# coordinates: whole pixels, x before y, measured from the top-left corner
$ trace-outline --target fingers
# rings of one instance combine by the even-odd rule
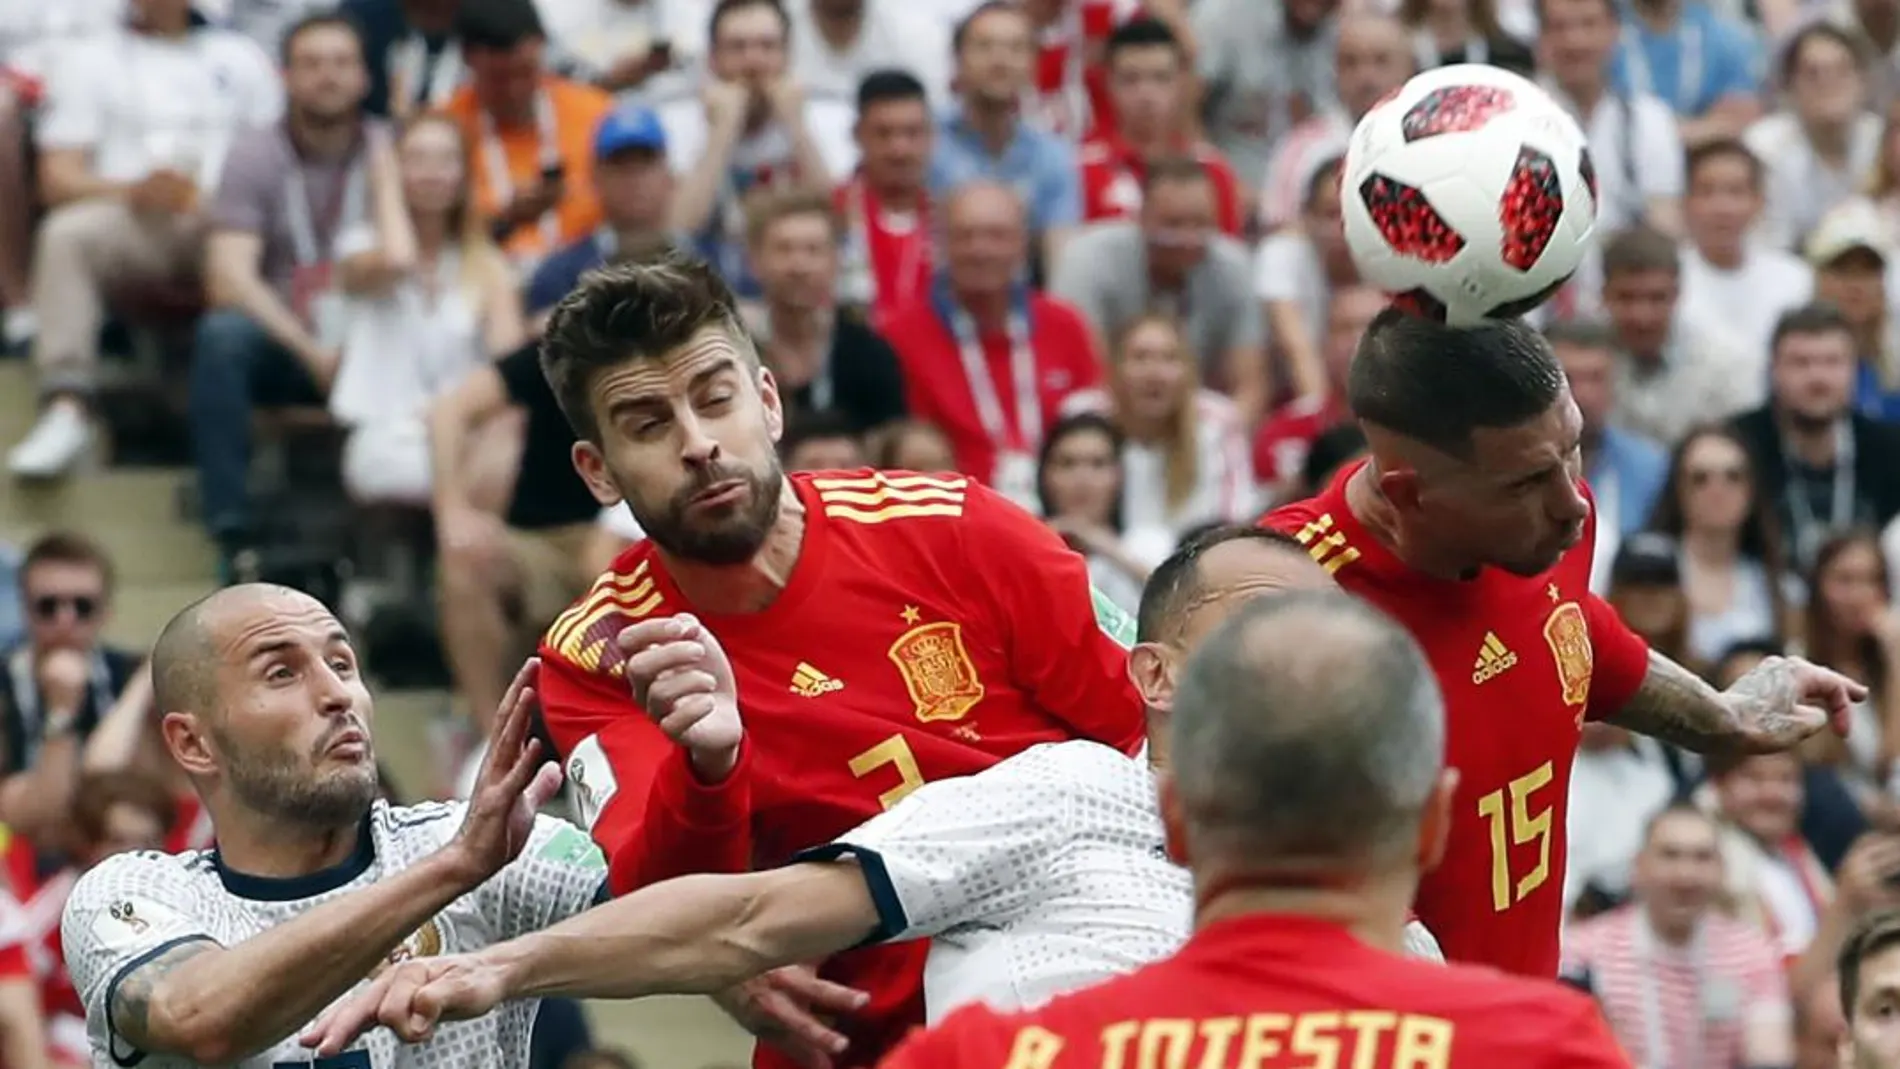
[[[866,992],[827,980],[805,970],[788,970],[774,977],[777,985],[786,995],[815,1010],[828,1013],[847,1013],[859,1010],[870,1000]]]
[[[1832,708],[1866,700],[1869,690],[1867,686],[1840,673],[1805,660],[1797,660],[1797,681],[1801,698],[1819,702]]]
[[[539,812],[559,792],[563,778],[561,767],[553,762],[543,762],[522,796],[532,812]]]
[[[695,617],[684,614],[643,620],[621,630],[616,637],[616,642],[624,652],[633,655],[653,645],[689,637],[698,631],[699,624]]]
[[[716,706],[715,698],[709,694],[696,694],[683,697],[676,702],[669,713],[658,724],[668,737],[690,745],[688,741],[694,728],[711,715]]]
[[[817,1069],[830,1064],[830,1056],[842,1053],[848,1045],[848,1039],[784,994],[774,991],[759,998],[757,1009],[769,1018],[780,1032],[782,1049],[798,1058],[802,1063]]]
[[[406,1042],[412,1043],[422,1041],[433,1029],[435,1018],[417,1005],[417,995],[423,986],[423,978],[410,970],[398,970],[391,980],[377,1009],[377,1020]]]
[[[304,1046],[313,1048],[319,1057],[334,1056],[353,1044],[357,1038],[376,1025],[378,1009],[395,969],[379,978],[361,992],[344,998],[329,1009],[304,1033],[300,1040]]]
[[[667,673],[697,668],[707,656],[706,647],[697,641],[671,641],[650,646],[629,657],[625,670],[629,678],[638,682],[645,681],[649,688]]]
[[[717,682],[710,673],[696,668],[689,668],[669,671],[654,681],[648,688],[648,705],[650,711],[665,711],[689,695],[709,695],[717,691]]]

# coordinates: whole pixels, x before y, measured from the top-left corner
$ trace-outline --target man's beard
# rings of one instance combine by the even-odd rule
[[[215,740],[228,759],[224,772],[233,795],[250,810],[302,828],[328,830],[349,827],[364,818],[380,791],[374,764],[368,760],[351,772],[318,777],[312,771],[337,733],[330,732],[317,744],[307,765],[281,750],[246,751],[220,732],[214,732]]]
[[[646,536],[665,552],[681,559],[714,566],[736,565],[748,561],[759,551],[779,515],[783,482],[782,469],[774,456],[761,472],[735,464],[705,468],[658,510],[647,510],[635,495],[625,495],[629,506]],[[715,485],[734,479],[744,480],[750,491],[748,499],[737,511],[704,527],[695,527],[686,516],[694,497]]]
[[[1818,415],[1789,408],[1786,412],[1787,422],[1796,430],[1805,433],[1819,433],[1833,428],[1841,418],[1841,413],[1833,413]]]

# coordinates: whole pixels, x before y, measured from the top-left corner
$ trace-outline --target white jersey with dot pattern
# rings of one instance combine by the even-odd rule
[[[227,948],[414,864],[447,843],[459,828],[465,806],[461,803],[392,807],[378,800],[366,820],[369,845],[336,869],[293,880],[267,880],[224,871],[215,850],[173,855],[145,851],[111,857],[83,876],[69,896],[62,923],[64,953],[73,984],[85,1004],[93,1065],[98,1069],[182,1069],[194,1063],[173,1056],[136,1051],[110,1030],[107,1008],[115,986],[130,972],[163,951],[186,941],[209,940]],[[419,928],[391,955],[392,959],[472,951],[541,928],[586,909],[594,901],[606,874],[601,854],[584,832],[561,820],[539,816],[521,856],[478,889],[459,898]],[[426,1045],[402,1046],[388,1030],[373,1030],[340,1056],[318,1059],[298,1044],[296,1034],[237,1064],[244,1069],[516,1069],[528,1065],[529,1039],[538,1001],[511,1002],[479,1020],[446,1025]]]

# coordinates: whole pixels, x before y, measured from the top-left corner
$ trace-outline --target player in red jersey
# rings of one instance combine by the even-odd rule
[[[1292,592],[1257,598],[1214,632],[1189,659],[1177,682],[1169,769],[1159,780],[1167,849],[1194,874],[1195,934],[1175,956],[1027,1013],[1006,1016],[975,1006],[906,1041],[883,1065],[888,1069],[1096,1069],[1103,1066],[1351,1065],[1358,1068],[1605,1069],[1627,1065],[1591,1001],[1554,983],[1507,977],[1485,968],[1424,963],[1399,954],[1407,904],[1420,876],[1444,850],[1459,775],[1445,767],[1445,707],[1418,647],[1395,624],[1353,599],[1330,592]]]
[[[1142,205],[1148,165],[1156,159],[1180,156],[1198,162],[1214,190],[1217,222],[1224,233],[1238,236],[1243,226],[1243,194],[1228,161],[1212,146],[1182,133],[1190,76],[1189,60],[1175,32],[1163,21],[1142,15],[1115,27],[1106,40],[1107,88],[1117,121],[1112,131],[1099,131],[1079,149],[1084,219],[1089,222],[1134,216]]]
[[[729,289],[707,265],[672,259],[600,271],[555,310],[544,345],[543,366],[579,436],[574,463],[603,502],[625,498],[646,533],[545,636],[541,693],[545,718],[596,838],[609,854],[615,891],[694,871],[739,871],[777,863],[862,823],[928,780],[972,773],[1036,743],[1087,737],[1133,753],[1143,734],[1143,706],[1124,670],[1132,621],[1090,590],[1085,563],[1037,520],[965,477],[869,472],[782,475],[772,448],[783,424],[777,388],[736,319]],[[830,961],[825,975],[868,991],[872,1002],[847,1023],[854,1065],[874,1058],[920,1017],[922,944],[860,950]],[[714,708],[719,683],[746,695],[744,745],[734,710]],[[729,652],[731,680],[694,638],[703,626]]]
[[[1369,440],[1370,460],[1344,469],[1321,495],[1274,510],[1262,522],[1295,535],[1342,586],[1399,619],[1425,647],[1449,706],[1449,763],[1461,772],[1447,859],[1420,886],[1416,910],[1452,960],[1476,961],[1531,975],[1556,975],[1566,846],[1565,811],[1571,767],[1582,721],[1597,718],[1707,754],[1784,750],[1832,722],[1839,731],[1865,687],[1797,658],[1771,658],[1724,693],[1644,645],[1588,587],[1595,533],[1593,506],[1579,474],[1581,419],[1550,346],[1534,328],[1512,319],[1460,330],[1387,308],[1368,327],[1348,374],[1348,403]]]

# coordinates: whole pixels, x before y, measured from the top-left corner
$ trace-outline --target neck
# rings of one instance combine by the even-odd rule
[[[1733,565],[1740,553],[1740,532],[1736,530],[1684,530],[1681,540],[1682,550],[1688,560],[1705,569],[1724,569]]]
[[[436,253],[447,244],[449,239],[449,227],[446,215],[435,213],[411,213],[412,226],[417,242],[418,251],[425,255]]]
[[[1170,438],[1173,421],[1170,417],[1136,413],[1128,409],[1132,406],[1123,406],[1116,412],[1116,421],[1128,440],[1145,444],[1162,442]]]
[[[1636,12],[1643,23],[1652,30],[1660,33],[1669,31],[1676,25],[1678,18],[1678,8],[1674,0],[1660,0],[1652,3],[1639,3],[1635,5]]]
[[[1119,133],[1121,140],[1142,160],[1153,160],[1170,154],[1176,143],[1174,133],[1165,127],[1145,131],[1125,126]]]
[[[361,821],[334,828],[311,828],[234,806],[218,806],[212,814],[217,832],[217,849],[223,865],[232,871],[265,878],[290,878],[311,875],[344,862],[358,846]]]
[[[1780,432],[1784,448],[1788,454],[1809,467],[1824,470],[1832,467],[1836,460],[1838,443],[1835,423],[1814,424],[1809,421],[1785,417],[1780,420]]]
[[[1714,267],[1725,270],[1738,270],[1744,265],[1746,258],[1746,242],[1742,240],[1724,240],[1703,244],[1698,248],[1704,260]]]
[[[841,12],[822,9],[814,5],[811,13],[820,37],[834,50],[846,49],[856,42],[862,30],[865,10],[862,6],[853,11]]]
[[[965,101],[963,119],[966,125],[977,134],[980,140],[992,155],[1000,155],[1015,138],[1018,128],[1018,114],[1014,104],[997,105],[971,98]]]
[[[1007,326],[1009,307],[1009,295],[1007,291],[992,291],[974,292],[960,291],[955,295],[958,304],[974,321],[979,331],[990,332],[1003,330]]]
[[[1695,917],[1671,918],[1659,917],[1655,910],[1644,908],[1644,918],[1650,929],[1657,939],[1666,945],[1679,948],[1688,945],[1695,935],[1697,925]]]
[[[1460,578],[1471,570],[1469,562],[1448,560],[1424,547],[1408,544],[1402,536],[1395,509],[1378,491],[1374,480],[1374,463],[1367,463],[1349,479],[1346,489],[1346,499],[1353,516],[1377,539],[1405,564],[1418,571],[1440,579],[1453,580]]]
[[[1215,879],[1197,879],[1197,903],[1193,925],[1197,931],[1223,921],[1244,917],[1267,915],[1338,922],[1365,944],[1396,953],[1403,951],[1405,919],[1408,906],[1415,891],[1415,880],[1397,881],[1388,885],[1372,884],[1348,888],[1283,888],[1232,883],[1223,891]]]
[[[293,144],[303,156],[320,159],[333,159],[343,157],[354,147],[359,131],[359,118],[354,113],[339,119],[319,119],[293,109],[287,121],[289,133]]]
[[[1802,126],[1806,137],[1816,154],[1828,162],[1840,162],[1845,160],[1849,152],[1852,121],[1845,121],[1824,120],[1816,121],[1802,120]]]
[[[864,185],[880,207],[901,211],[923,208],[925,197],[923,186],[907,177],[892,181],[875,181],[867,174],[864,178]]]
[[[1559,85],[1563,92],[1575,106],[1577,120],[1587,128],[1591,114],[1604,94],[1604,83],[1600,76],[1585,82]]]
[[[775,301],[768,305],[770,337],[775,346],[781,344],[796,347],[815,341],[821,336],[823,316],[818,308]]]
[[[781,481],[779,491],[781,496],[778,516],[761,546],[748,561],[735,565],[709,565],[684,559],[663,550],[659,553],[670,577],[687,602],[696,611],[717,615],[760,612],[771,604],[788,583],[799,556],[807,523],[806,510],[788,481]]]
[[[663,226],[655,222],[642,221],[611,224],[619,252],[623,257],[629,253],[648,249],[662,242],[665,234]]]

